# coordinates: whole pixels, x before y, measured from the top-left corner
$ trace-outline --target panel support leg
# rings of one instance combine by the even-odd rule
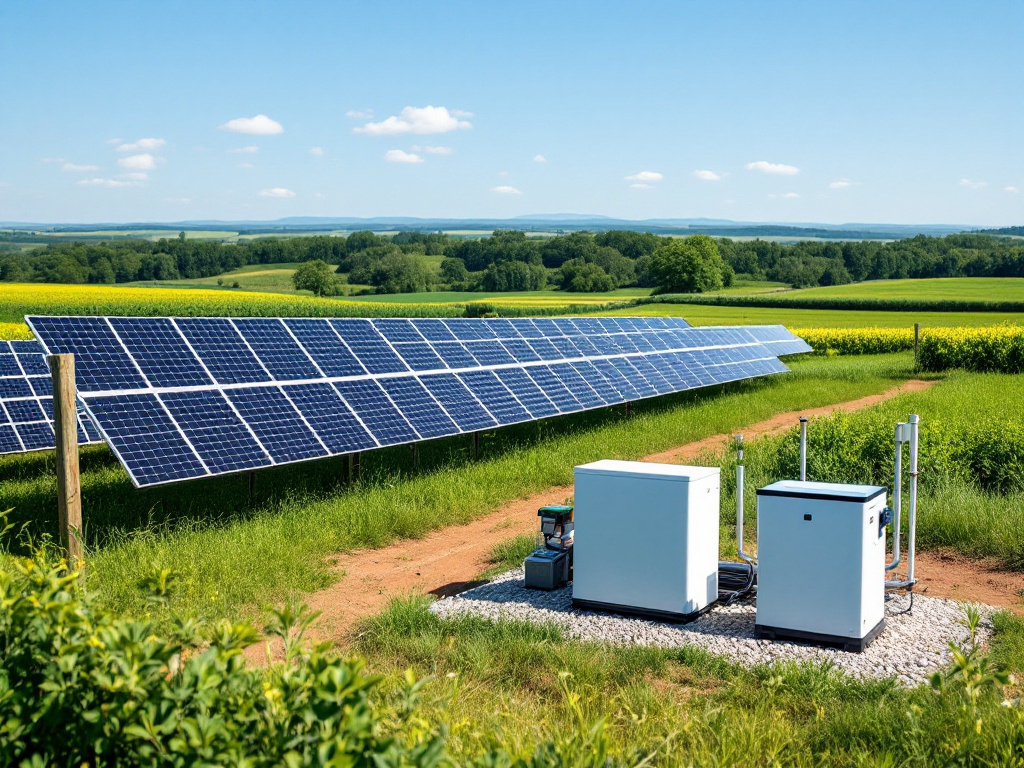
[[[474,460],[478,460],[480,455],[480,432],[473,432],[473,450]]]
[[[419,469],[419,452],[417,442],[410,445],[411,449],[412,463],[414,469]]]
[[[61,544],[68,557],[69,563],[73,568],[82,558],[82,519],[77,425],[77,416],[74,356],[70,353],[48,356],[53,386],[53,401],[58,499],[59,532]]]
[[[255,471],[250,471],[248,474],[248,498],[250,503],[253,501],[255,493]]]
[[[360,477],[360,464],[361,452],[355,452],[354,454],[350,454],[351,458],[351,478],[353,482],[357,482]]]
[[[624,408],[625,416],[627,419],[631,417],[631,401],[625,401]]]

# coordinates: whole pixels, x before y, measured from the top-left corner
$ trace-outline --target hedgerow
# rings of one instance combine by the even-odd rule
[[[918,354],[918,361],[922,368],[935,371],[956,368],[980,372],[1024,373],[1024,327],[1008,326],[997,327],[928,329],[922,336]]]

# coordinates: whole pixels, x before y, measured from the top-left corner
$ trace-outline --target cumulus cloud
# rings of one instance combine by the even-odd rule
[[[153,155],[144,152],[143,154],[131,155],[118,160],[118,165],[129,170],[146,171],[156,169],[156,160]]]
[[[1006,186],[1005,188],[1004,186],[1004,191],[1010,193],[1019,193],[1020,189],[1014,186]]]
[[[346,113],[346,117],[350,119],[372,119],[373,115],[373,110],[348,110]]]
[[[248,145],[248,146],[229,149],[228,152],[238,154],[255,154],[259,152],[259,147],[255,145]]]
[[[642,171],[635,174],[625,177],[625,180],[635,182],[642,183],[655,182],[660,181],[664,178],[662,173],[650,171]]]
[[[495,193],[506,195],[521,195],[522,191],[512,186],[503,185],[501,186],[492,187],[491,191]]]
[[[418,164],[424,162],[424,158],[419,155],[413,153],[409,153],[399,149],[387,150],[384,157],[387,162],[409,164]]]
[[[264,114],[259,114],[253,117],[242,117],[233,119],[219,126],[220,129],[232,132],[253,135],[272,135],[284,133],[283,125]]]
[[[850,187],[852,183],[848,179],[844,178],[832,182],[828,185],[830,189],[842,189]]]
[[[371,122],[354,128],[352,132],[373,136],[390,136],[408,134],[437,134],[472,128],[472,124],[465,120],[459,119],[460,116],[465,116],[469,113],[451,112],[445,107],[427,106],[423,108],[407,106],[396,116],[391,116],[380,122]]]
[[[983,188],[987,186],[987,182],[983,181],[974,181],[964,178],[958,183],[962,186],[973,189],[979,189]]]
[[[258,193],[260,197],[275,198],[291,198],[296,196],[295,192],[286,188],[278,187],[273,187],[275,188],[263,189]]]
[[[166,142],[163,138],[142,138],[135,142],[122,144],[116,148],[118,152],[148,152],[157,150],[165,146]]]
[[[533,161],[536,163],[546,163],[547,159],[541,154],[538,154],[534,156]]]
[[[746,164],[746,169],[776,175],[788,175],[786,176],[796,175],[801,171],[795,166],[778,163],[772,163],[765,161],[757,161]]]
[[[451,147],[441,146],[413,146],[412,148],[414,152],[423,152],[427,154],[440,155],[451,155],[455,152]]]
[[[323,148],[318,146],[313,146],[309,151],[311,155],[318,156],[323,156],[324,152]]]
[[[92,165],[82,165],[71,163],[65,163],[61,170],[65,172],[94,172],[100,170],[98,166]]]
[[[693,171],[693,175],[700,180],[709,181],[717,181],[721,179],[721,176],[717,173],[711,170],[703,169],[698,169]]]
[[[79,185],[111,188],[130,187],[140,186],[140,182],[132,180],[124,179],[93,178],[82,179],[75,183]]]

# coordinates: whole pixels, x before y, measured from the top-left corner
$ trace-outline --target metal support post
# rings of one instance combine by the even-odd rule
[[[807,417],[801,416],[799,420],[800,422],[800,440],[799,463],[799,477],[800,481],[806,481],[807,439],[807,433],[808,421]]]

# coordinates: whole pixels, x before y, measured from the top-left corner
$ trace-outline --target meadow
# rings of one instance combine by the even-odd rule
[[[811,298],[816,297],[841,298],[953,300],[958,301],[1024,301],[1024,278],[998,277],[966,277],[962,278],[938,278],[868,281],[837,286],[811,288],[789,292],[787,296]]]
[[[621,408],[610,408],[484,433],[478,459],[465,436],[421,443],[415,456],[406,446],[363,453],[360,479],[348,480],[344,458],[259,471],[251,498],[246,474],[136,490],[106,446],[81,449],[86,552],[85,590],[94,605],[116,617],[148,621],[148,633],[176,633],[180,618],[209,622],[257,620],[265,607],[299,599],[338,578],[328,559],[339,552],[383,545],[478,518],[528,495],[571,482],[573,466],[599,458],[635,459],[715,434],[735,432],[774,414],[846,401],[881,392],[911,377],[937,379],[937,385],[852,415],[812,421],[809,477],[889,484],[891,425],[915,411],[924,419],[918,548],[951,548],[967,556],[994,558],[1006,568],[1024,569],[1024,413],[1024,385],[1017,375],[955,371],[922,374],[907,351],[876,355],[869,344],[856,355],[810,356],[788,361],[793,373],[634,403],[629,419]],[[369,697],[389,724],[419,722],[419,733],[445,732],[450,760],[461,765],[498,749],[505,763],[542,754],[537,765],[604,765],[603,761],[673,765],[850,765],[1015,764],[1024,735],[1019,707],[1000,705],[1020,695],[1015,685],[1003,686],[988,665],[1024,674],[1024,620],[1005,612],[997,614],[991,648],[972,651],[940,697],[926,687],[908,690],[890,681],[859,682],[823,666],[782,664],[747,669],[694,649],[619,648],[570,640],[552,628],[470,619],[443,622],[428,611],[429,598],[415,595],[397,599],[330,652],[365,658],[369,671],[384,676]],[[24,313],[331,315],[463,314],[463,305],[319,299],[263,291],[5,284],[0,306],[0,336],[25,337]],[[675,314],[699,325],[782,323],[798,329],[897,328],[903,345],[909,324],[975,326],[1024,320],[1013,313],[923,313],[651,304],[603,311],[617,315]],[[51,541],[56,532],[54,456],[46,452],[0,458],[0,510],[35,543]],[[754,487],[794,472],[796,432],[748,445],[748,535],[755,546]],[[722,554],[734,554],[734,457],[714,452],[702,460],[723,466]],[[517,536],[494,549],[492,573],[519,563],[533,540]],[[0,571],[33,545],[8,534],[0,545]],[[538,295],[502,296],[487,302],[529,312]],[[250,270],[251,280],[282,280],[282,270]],[[540,309],[557,312],[565,294]]]

